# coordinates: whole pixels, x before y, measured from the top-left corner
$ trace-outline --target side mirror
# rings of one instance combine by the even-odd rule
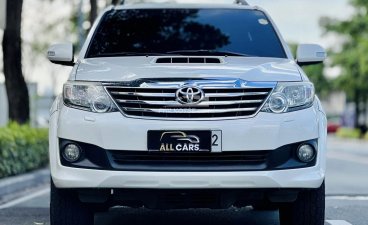
[[[297,53],[297,61],[298,65],[302,66],[309,65],[317,64],[321,63],[326,59],[327,55],[327,54],[324,48],[319,45],[313,44],[302,44],[298,46]]]
[[[73,45],[70,43],[66,43],[64,44],[55,44],[50,46],[47,52],[47,57],[52,63],[69,66],[74,66],[74,54]]]

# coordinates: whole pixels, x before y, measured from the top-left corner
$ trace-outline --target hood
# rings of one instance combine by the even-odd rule
[[[74,80],[115,82],[125,82],[139,79],[180,78],[234,78],[249,81],[261,82],[301,81],[302,77],[297,65],[293,60],[272,58],[246,57],[215,57],[220,59],[222,63],[216,64],[167,63],[161,64],[155,62],[159,57],[109,57],[104,58],[96,58],[84,59],[79,63]]]

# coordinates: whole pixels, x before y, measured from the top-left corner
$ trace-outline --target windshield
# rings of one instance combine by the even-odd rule
[[[286,54],[276,33],[272,25],[264,13],[258,10],[238,9],[131,9],[127,10],[113,10],[106,13],[102,19],[91,41],[86,58],[96,57],[144,55],[153,55],[172,54],[189,55],[193,54],[198,55],[220,55],[265,57],[286,58]]]

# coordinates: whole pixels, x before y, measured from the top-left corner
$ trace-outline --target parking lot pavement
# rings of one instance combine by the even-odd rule
[[[366,179],[366,171],[368,171],[368,145],[363,142],[343,142],[332,139],[329,143],[327,174],[326,182],[327,186],[326,209],[326,225],[368,225],[368,179]],[[147,225],[151,224],[170,225],[192,224],[211,225],[222,225],[227,224],[238,225],[279,225],[277,211],[254,211],[250,208],[219,210],[208,210],[204,209],[159,211],[142,209],[115,208],[106,213],[97,214],[95,218],[95,225]],[[49,190],[47,186],[32,193],[0,206],[0,225],[44,225],[49,224],[49,214],[48,210],[49,198]],[[351,153],[348,148],[352,149]]]

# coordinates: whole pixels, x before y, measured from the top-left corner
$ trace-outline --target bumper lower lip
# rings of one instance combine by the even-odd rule
[[[52,178],[56,186],[60,188],[137,188],[144,189],[148,188],[155,189],[195,189],[218,188],[318,188],[322,183],[324,179],[324,174],[319,166],[300,169],[276,171],[259,171],[237,172],[199,172],[195,173],[191,172],[142,172],[120,171],[92,170],[86,170],[61,166],[57,165],[52,173]]]

